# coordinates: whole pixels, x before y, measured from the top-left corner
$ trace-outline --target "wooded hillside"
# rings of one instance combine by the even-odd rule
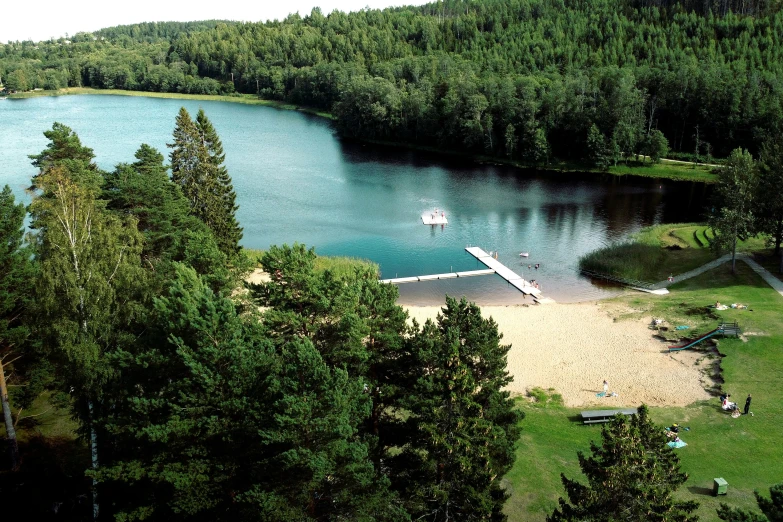
[[[553,156],[589,161],[596,165],[638,152],[658,152],[663,145],[676,152],[721,157],[740,145],[756,153],[759,142],[780,128],[783,117],[783,16],[776,2],[689,2],[683,5],[657,1],[557,0],[449,0],[417,7],[324,14],[315,8],[308,16],[267,23],[212,22],[145,24],[113,28],[58,41],[12,43],[0,46],[0,73],[9,89],[56,88],[70,86],[192,93],[249,93],[333,111],[342,134],[406,142],[540,163]]]

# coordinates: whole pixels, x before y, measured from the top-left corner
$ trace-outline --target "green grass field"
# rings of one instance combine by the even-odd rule
[[[697,403],[685,408],[651,408],[652,419],[664,426],[676,422],[691,429],[681,435],[689,445],[677,452],[689,479],[677,495],[700,502],[698,513],[702,521],[717,521],[716,510],[720,501],[736,507],[755,508],[754,488],[766,494],[770,485],[783,481],[783,431],[779,428],[783,410],[783,299],[743,263],[737,263],[737,275],[732,275],[727,264],[669,288],[672,293],[663,297],[644,294],[630,294],[617,299],[642,314],[666,318],[672,325],[686,321],[707,327],[716,321],[706,307],[716,301],[747,304],[749,309],[717,312],[719,320],[738,321],[744,333],[744,339],[720,339],[718,346],[724,389],[742,406],[748,393],[753,395],[752,410],[755,415],[733,419],[719,408],[718,399]],[[600,427],[583,425],[575,419],[580,410],[567,408],[551,403],[543,405],[520,398],[519,403],[526,413],[515,466],[505,478],[511,494],[506,510],[512,520],[543,521],[556,505],[558,497],[564,494],[559,478],[561,471],[571,478],[583,478],[578,466],[577,451],[589,452],[589,440],[600,440]],[[718,498],[711,496],[712,480],[722,476],[729,484],[728,496]]]
[[[710,246],[715,237],[714,232],[704,223],[685,223],[683,224],[664,224],[645,228],[633,236],[629,241],[612,245],[590,253],[580,259],[580,268],[623,278],[653,283],[664,280],[671,274],[681,274],[703,265],[719,256]],[[764,238],[754,237],[738,243],[738,252],[754,252],[764,248]]]

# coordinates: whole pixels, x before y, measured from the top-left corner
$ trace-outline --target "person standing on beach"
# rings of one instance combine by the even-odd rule
[[[608,393],[608,383],[605,379],[603,382],[603,391],[605,395]]]
[[[744,414],[746,415],[748,414],[750,410],[751,398],[751,394],[748,394],[748,396],[745,403],[744,410]]]

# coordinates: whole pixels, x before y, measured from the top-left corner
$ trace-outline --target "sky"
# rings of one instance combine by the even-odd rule
[[[102,28],[148,21],[189,21],[215,19],[250,21],[254,22],[285,18],[289,13],[298,12],[303,16],[308,15],[314,6],[319,6],[325,15],[336,9],[343,11],[356,11],[366,7],[379,8],[394,6],[425,4],[428,0],[252,0],[248,1],[226,0],[138,0],[130,1],[84,0],[28,0],[7,2],[0,7],[0,42],[23,40],[39,41],[82,32],[91,32]]]

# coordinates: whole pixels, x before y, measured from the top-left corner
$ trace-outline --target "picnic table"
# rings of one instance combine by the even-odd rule
[[[581,411],[581,415],[584,424],[603,423],[610,421],[615,415],[619,414],[628,415],[626,416],[636,415],[639,411],[635,408],[628,408],[624,409],[596,410]]]

